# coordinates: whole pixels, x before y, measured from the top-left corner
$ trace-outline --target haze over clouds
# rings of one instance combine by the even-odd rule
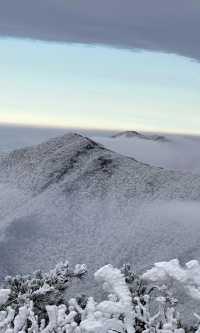
[[[160,141],[148,140],[135,137],[131,138],[121,137],[116,138],[96,137],[96,141],[104,145],[108,148],[114,151],[124,155],[132,157],[138,160],[148,164],[172,170],[178,170],[195,174],[200,174],[200,155],[199,153],[200,137],[195,137],[172,135],[165,135],[166,141]]]
[[[0,35],[5,36],[24,37],[45,40],[52,40],[62,42],[98,43],[120,47],[145,49],[152,50],[176,53],[200,60],[200,45],[199,41],[200,21],[200,3],[196,0],[171,0],[167,1],[153,0],[149,1],[141,0],[83,0],[68,1],[66,0],[47,0],[43,1],[37,0],[33,1],[21,0],[16,1],[10,0],[0,2]]]

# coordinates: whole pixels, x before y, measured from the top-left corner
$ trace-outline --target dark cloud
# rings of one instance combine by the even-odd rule
[[[186,56],[192,57],[200,60],[200,0],[87,0],[0,0],[0,34],[4,36],[13,36],[55,41],[64,42],[100,43],[119,47],[132,48],[141,48],[176,53]]]

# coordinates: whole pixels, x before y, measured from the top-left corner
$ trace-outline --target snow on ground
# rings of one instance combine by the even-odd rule
[[[157,134],[150,134],[133,131],[128,131],[116,134],[112,137],[107,133],[95,134],[90,131],[82,131],[81,133],[90,137],[106,146],[107,148],[124,155],[133,157],[145,163],[174,170],[178,170],[200,174],[200,137],[179,135]],[[64,129],[44,128],[35,128],[0,126],[0,158],[5,152],[25,147],[35,145],[48,140],[53,137],[65,134],[68,130]]]
[[[135,136],[129,138],[121,136],[116,138],[96,137],[96,141],[102,143],[106,148],[80,135],[68,134],[33,147],[25,148],[8,154],[4,152],[0,159],[0,280],[7,274],[26,273],[39,268],[47,270],[55,265],[58,261],[69,259],[72,264],[86,263],[91,272],[106,264],[110,263],[118,267],[129,261],[138,271],[147,269],[155,262],[166,260],[177,257],[181,263],[200,257],[200,250],[199,246],[200,230],[199,218],[200,214],[200,167],[199,138],[172,136],[167,136],[167,140],[148,139]],[[24,136],[20,146],[28,146],[36,137],[29,136],[29,143]],[[45,140],[42,133],[38,138],[38,142]]]
[[[69,259],[73,263],[86,263],[93,270],[107,263],[119,266],[123,263],[129,261],[138,269],[145,268],[157,261],[166,260],[177,257],[184,261],[200,257],[199,245],[200,229],[199,223],[200,209],[200,176],[166,170],[150,166],[110,151],[88,139],[78,135],[69,134],[37,146],[17,151],[4,156],[0,161],[0,184],[3,195],[0,201],[1,222],[0,259],[1,275],[32,271],[40,267],[48,269],[61,260]]]

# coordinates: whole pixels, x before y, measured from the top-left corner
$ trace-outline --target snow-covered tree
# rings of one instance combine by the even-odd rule
[[[52,270],[44,274],[42,271],[37,271],[30,275],[25,276],[19,275],[12,277],[8,276],[5,280],[5,285],[7,289],[1,290],[0,295],[0,310],[10,306],[17,311],[22,306],[26,306],[31,300],[33,308],[35,314],[36,314],[40,320],[42,317],[47,319],[46,305],[58,305],[66,302],[64,295],[65,295],[65,290],[69,287],[73,280],[77,278],[82,279],[86,274],[87,270],[85,265],[77,265],[74,269],[70,268],[69,264],[67,261],[63,263],[60,263]],[[5,300],[1,305],[1,299],[5,299]]]

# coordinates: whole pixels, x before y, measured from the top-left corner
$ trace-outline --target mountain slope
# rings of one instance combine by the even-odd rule
[[[133,263],[137,268],[141,269],[158,260],[170,259],[176,256],[183,260],[187,260],[200,255],[200,250],[198,245],[200,234],[199,216],[200,186],[200,177],[149,166],[130,158],[122,156],[109,150],[89,139],[77,134],[68,134],[37,146],[15,151],[0,158],[0,188],[1,192],[0,203],[0,259],[1,275],[32,271],[40,267],[48,269],[58,261],[66,258],[75,263],[84,262],[94,269],[108,262],[118,265],[125,261]]]

